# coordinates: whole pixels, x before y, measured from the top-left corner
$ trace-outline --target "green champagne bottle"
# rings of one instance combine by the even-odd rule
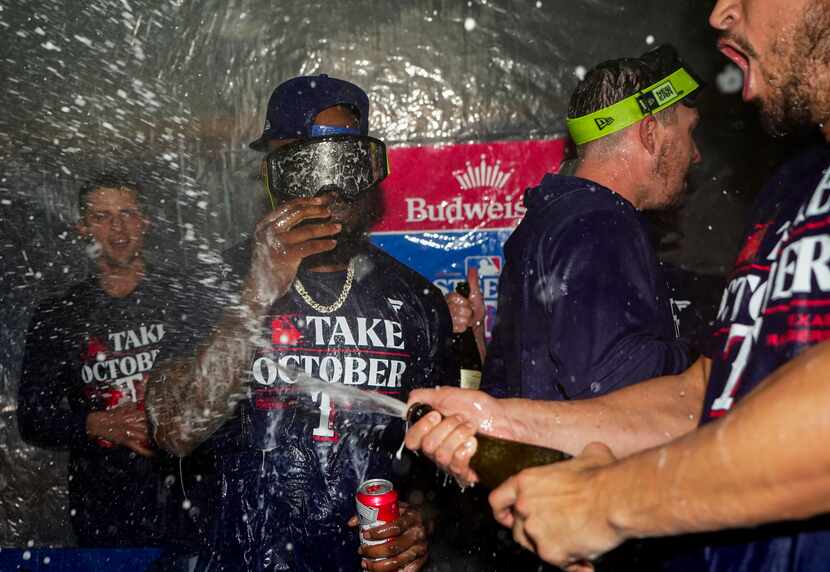
[[[464,332],[451,334],[451,345],[452,351],[457,360],[460,371],[460,384],[463,389],[479,389],[482,373],[482,362],[472,327],[468,327]],[[470,296],[470,286],[466,281],[458,283],[455,291],[466,298]]]
[[[476,452],[470,462],[470,466],[477,474],[482,485],[491,489],[495,488],[512,476],[527,468],[547,465],[569,459],[572,457],[561,451],[494,437],[477,433],[476,437],[478,444]],[[410,426],[434,409],[426,404],[414,403],[407,412],[407,421]]]

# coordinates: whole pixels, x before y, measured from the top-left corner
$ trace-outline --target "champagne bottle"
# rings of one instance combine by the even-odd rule
[[[483,367],[481,358],[472,327],[468,327],[464,332],[452,334],[451,347],[460,368],[460,384],[462,388],[471,389],[479,389]],[[465,281],[457,284],[456,292],[466,298],[470,296],[470,285]]]
[[[470,466],[477,474],[482,485],[488,488],[495,488],[512,476],[527,468],[546,465],[569,459],[572,457],[561,451],[498,438],[477,433],[476,437],[478,444],[476,452],[470,460]],[[410,426],[434,409],[426,404],[414,403],[407,412],[407,421]]]

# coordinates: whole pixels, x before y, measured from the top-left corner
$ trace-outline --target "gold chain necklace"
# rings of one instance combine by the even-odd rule
[[[339,296],[332,304],[325,306],[318,303],[312,298],[303,285],[299,278],[295,278],[294,288],[306,304],[315,310],[323,314],[329,314],[339,309],[344,303],[347,298],[352,286],[354,274],[354,259],[351,259],[348,266],[347,270],[345,283]]]

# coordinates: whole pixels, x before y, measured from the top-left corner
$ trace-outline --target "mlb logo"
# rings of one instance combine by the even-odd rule
[[[465,258],[465,271],[468,271],[472,268],[476,268],[480,277],[497,277],[500,275],[502,264],[502,257],[497,255],[491,256],[471,256]]]

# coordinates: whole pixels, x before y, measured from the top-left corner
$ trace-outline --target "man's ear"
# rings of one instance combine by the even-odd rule
[[[647,150],[649,154],[654,155],[658,149],[657,134],[658,127],[656,119],[652,116],[647,116],[639,123],[638,128],[639,137],[641,145]]]

